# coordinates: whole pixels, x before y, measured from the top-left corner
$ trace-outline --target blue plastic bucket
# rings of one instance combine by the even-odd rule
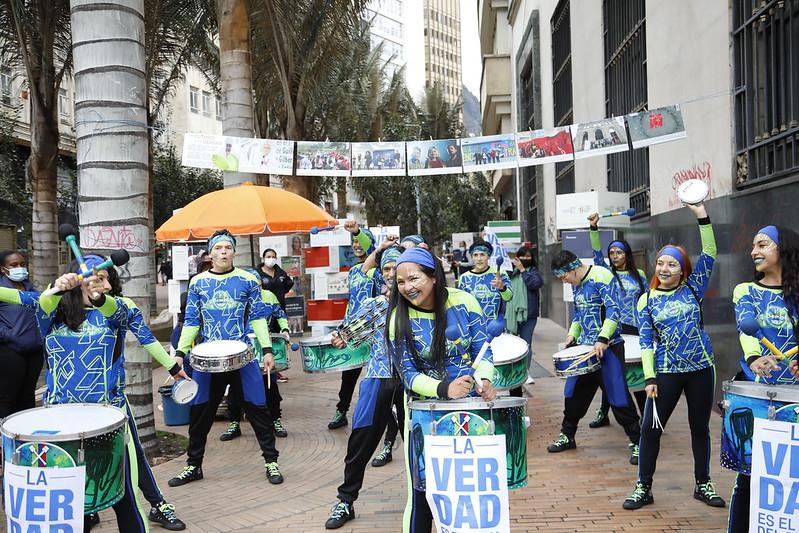
[[[188,425],[190,421],[190,405],[187,404],[183,405],[177,404],[172,397],[172,386],[166,385],[158,388],[162,398],[163,412],[165,425],[170,426],[175,426]]]

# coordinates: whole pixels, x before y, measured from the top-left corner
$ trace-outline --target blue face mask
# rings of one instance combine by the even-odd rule
[[[21,282],[27,280],[29,274],[27,268],[23,267],[14,267],[9,269],[8,278],[13,281],[17,282]]]

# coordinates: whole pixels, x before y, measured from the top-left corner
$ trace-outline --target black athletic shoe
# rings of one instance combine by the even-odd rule
[[[325,529],[336,529],[342,527],[346,522],[355,518],[353,504],[341,501],[332,508],[330,517],[328,519],[325,524]]]
[[[371,463],[373,467],[381,467],[392,461],[393,459],[392,455],[393,443],[386,443],[380,453],[375,457]]]
[[[338,410],[336,410],[334,416],[328,425],[328,429],[336,429],[348,425],[348,421],[345,413]]]
[[[164,528],[171,531],[181,531],[186,529],[186,525],[184,522],[177,518],[174,505],[170,504],[165,501],[163,501],[156,506],[152,507],[148,517],[150,521],[158,523]]]
[[[651,487],[638,481],[631,495],[623,502],[623,508],[627,510],[635,510],[647,505],[652,504],[654,501],[651,491]]]
[[[629,443],[628,446],[630,449],[630,457],[629,462],[633,465],[639,465],[639,445],[634,443]]]
[[[562,432],[557,439],[551,444],[547,447],[547,451],[551,453],[557,453],[571,449],[576,449],[576,444],[575,440],[570,438],[564,434]]]
[[[284,438],[288,436],[287,432],[282,424],[282,418],[278,418],[274,420],[273,424],[276,436],[277,437]]]
[[[694,498],[701,501],[707,505],[713,507],[723,508],[726,504],[724,500],[717,494],[711,482],[709,481],[703,483],[697,483],[694,492]]]
[[[241,436],[240,423],[232,420],[229,424],[228,428],[220,437],[220,441],[229,441]]]
[[[91,530],[92,528],[100,523],[99,514],[97,513],[91,513],[84,516],[84,533]]]
[[[598,428],[606,426],[610,424],[608,413],[604,411],[600,408],[601,409],[597,409],[595,419],[589,423],[589,428]]]
[[[183,471],[177,476],[168,481],[168,485],[172,487],[178,487],[194,481],[203,479],[202,467],[193,466],[189,465],[189,466],[184,467]]]
[[[279,484],[283,483],[284,479],[278,467],[278,463],[276,462],[265,463],[266,475],[268,481],[272,484]]]

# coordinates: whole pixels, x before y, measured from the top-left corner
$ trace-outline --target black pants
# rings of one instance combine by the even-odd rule
[[[138,486],[147,501],[154,507],[164,500],[163,494],[157,484],[143,448],[140,441],[136,424],[133,414],[128,404],[126,402],[126,409],[128,417],[128,426],[135,450],[136,454],[136,464],[138,475]]]
[[[730,502],[730,508],[728,522],[728,533],[747,533],[749,529],[750,501],[750,491],[751,477],[742,473],[738,473]]]
[[[393,416],[388,417],[384,442],[387,444],[396,442],[398,431],[404,427],[405,419],[405,413],[404,392],[401,381],[395,380],[396,385],[393,396],[392,402],[396,412],[396,418]]]
[[[586,414],[598,388],[604,389],[601,370],[578,376],[572,397],[565,399],[564,412],[561,432],[570,438],[574,439],[579,422]],[[627,391],[627,406],[623,407],[610,406],[612,411],[618,423],[622,427],[632,443],[638,444],[640,437],[640,420],[637,414],[630,395]],[[624,350],[623,343],[619,343],[606,350],[604,357],[616,357],[623,366],[624,356]]]
[[[338,499],[351,503],[358,499],[359,492],[363,484],[365,470],[378,446],[385,430],[389,423],[393,423],[395,429],[392,438],[386,433],[386,442],[393,442],[396,437],[397,421],[394,416],[392,408],[395,404],[398,388],[400,400],[397,410],[397,415],[404,421],[404,411],[402,403],[402,389],[397,380],[393,379],[368,378],[362,381],[361,389],[356,410],[356,414],[365,409],[373,412],[370,425],[353,428],[348,440],[347,454],[345,458],[344,481],[338,488]],[[370,402],[370,406],[366,408],[360,402]],[[371,390],[369,394],[364,394],[367,389]]]
[[[433,525],[433,516],[427,500],[425,491],[420,491],[412,488],[412,497],[408,533],[429,533]]]
[[[229,372],[211,374],[208,402],[192,406],[190,414],[189,440],[187,464],[191,466],[201,466],[203,460],[208,434],[213,424],[217,409],[223,397],[226,388],[229,384],[231,396],[243,398],[241,381],[238,370]],[[247,401],[242,401],[241,406],[255,432],[264,460],[268,463],[277,461],[278,455],[275,445],[275,435],[273,421],[266,406],[258,406]]]
[[[266,376],[264,376],[264,384],[266,395],[267,408],[273,420],[280,419],[282,414],[281,403],[283,399],[280,394],[276,376],[277,373],[273,372],[271,378],[271,384],[268,385]],[[230,421],[240,422],[242,409],[242,396],[233,396],[232,387],[228,395],[227,406],[228,404],[228,416]]]
[[[684,373],[657,374],[657,396],[655,402],[660,421],[664,428],[684,391],[686,399],[694,463],[695,479],[698,484],[710,481],[710,444],[709,421],[713,403],[715,382],[715,369],[710,367],[702,370]],[[651,486],[660,447],[661,429],[653,429],[653,400],[648,399],[642,424],[639,465],[639,481]]]
[[[339,393],[339,401],[336,406],[338,411],[345,413],[349,410],[351,404],[352,398],[357,382],[362,370],[362,366],[360,368],[343,371],[341,377],[341,383]]]
[[[0,343],[0,396],[0,420],[14,413],[35,407],[35,387],[43,365],[43,353],[41,349],[20,353]]]
[[[641,418],[643,418],[646,401],[647,397],[645,391],[640,390],[631,393],[635,401],[638,408],[638,412]],[[602,393],[600,409],[606,417],[608,413],[610,408],[610,404],[606,393],[603,389]]]

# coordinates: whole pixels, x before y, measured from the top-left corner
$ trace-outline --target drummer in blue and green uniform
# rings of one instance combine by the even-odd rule
[[[458,280],[458,288],[472,294],[478,301],[487,319],[492,320],[497,318],[501,310],[502,302],[510,301],[513,295],[509,275],[504,271],[498,274],[497,268],[489,266],[489,260],[493,253],[493,246],[488,242],[481,240],[477,240],[468,248],[474,264],[471,270],[462,274]]]
[[[624,368],[624,343],[620,337],[617,326],[620,316],[618,287],[610,270],[602,266],[584,265],[572,251],[563,250],[551,261],[552,274],[565,283],[571,283],[574,295],[575,314],[566,339],[566,346],[581,345],[591,346],[601,360],[600,370],[567,378],[564,393],[564,412],[560,436],[547,447],[548,452],[557,453],[576,448],[575,436],[580,421],[587,412],[598,387],[607,392],[612,412],[629,438],[630,461],[633,465],[638,455],[638,443],[640,435],[640,422],[626,383]]]
[[[484,343],[489,341],[486,329],[487,320],[480,305],[472,295],[464,291],[447,287],[444,270],[439,260],[427,249],[416,247],[404,251],[397,261],[395,289],[391,296],[386,331],[388,351],[392,363],[399,371],[408,399],[436,398],[447,400],[476,394],[474,384],[479,383],[482,398],[489,401],[494,399],[496,393],[491,382],[494,373],[493,358],[490,347],[475,370],[472,365]],[[403,522],[403,532],[408,533],[430,532],[433,518],[424,491],[416,491],[412,484],[408,458],[413,455],[412,444],[407,437],[409,424],[405,424],[407,502]],[[458,345],[448,340],[444,332],[448,326],[457,326],[461,336]]]
[[[374,297],[379,295],[379,274],[376,268],[364,269],[363,264],[368,255],[375,250],[375,238],[369,230],[360,227],[358,223],[352,220],[346,220],[343,228],[352,234],[352,248],[357,260],[357,264],[351,267],[348,274],[349,299],[345,313],[345,321],[356,313],[365,299]],[[328,429],[335,429],[346,426],[348,422],[346,415],[350,406],[357,381],[362,371],[362,367],[342,371],[340,388],[338,394],[339,400],[336,406],[336,411],[328,425]]]
[[[759,230],[754,237],[750,254],[756,271],[755,281],[742,283],[735,287],[733,295],[740,342],[743,352],[740,362],[742,372],[735,378],[762,383],[795,386],[799,385],[796,356],[786,359],[780,359],[774,356],[770,350],[756,338],[743,333],[740,329],[741,322],[748,319],[754,319],[760,327],[760,334],[774,344],[781,354],[797,348],[796,330],[799,323],[799,235],[791,229],[781,226],[769,225]],[[729,533],[741,533],[749,530],[750,477],[739,472],[731,498],[728,529]]]
[[[710,282],[717,251],[713,229],[704,204],[686,205],[697,218],[702,250],[694,268],[685,248],[677,244],[670,244],[661,248],[656,255],[655,273],[650,282],[650,289],[640,297],[637,308],[643,369],[646,381],[647,402],[642,423],[638,480],[631,495],[623,503],[623,509],[634,510],[654,502],[651,490],[663,431],[681,396],[685,394],[691,437],[695,481],[694,498],[712,507],[724,507],[726,502],[716,493],[710,478],[710,440],[709,421],[714,400],[715,380],[715,360],[710,339],[704,328],[702,316],[702,301]],[[656,424],[655,413],[660,423]]]
[[[106,295],[112,289],[107,271],[101,271],[82,280],[77,273],[83,271],[77,262],[70,264],[72,272],[60,276],[53,285],[61,291],[57,294],[43,296],[37,292],[23,292],[12,289],[0,288],[0,300],[35,308],[39,331],[43,336],[47,359],[45,404],[77,403],[96,403],[113,405],[127,412],[132,436],[127,443],[127,459],[125,463],[125,493],[122,499],[113,506],[117,519],[117,525],[121,533],[148,531],[147,518],[139,508],[135,488],[138,484],[137,453],[138,437],[133,419],[124,392],[124,377],[121,378],[118,363],[122,357],[125,329],[137,326],[129,321],[135,314],[122,300]],[[146,348],[173,376],[186,377],[180,368],[179,362],[154,349],[152,343],[145,341]],[[88,268],[94,268],[104,260],[97,256],[87,256],[83,259]],[[86,528],[90,530],[92,523],[87,516]]]
[[[607,248],[610,269],[618,286],[621,299],[619,303],[620,317],[618,328],[620,334],[638,336],[636,309],[639,297],[646,291],[646,273],[636,267],[635,260],[630,244],[625,239],[616,239],[611,242]],[[594,213],[588,217],[590,225],[589,235],[593,254],[594,265],[606,267],[605,257],[602,250],[598,225],[600,218],[599,213]],[[601,405],[597,411],[595,419],[588,425],[592,428],[598,428],[609,424],[608,412],[609,404],[606,393],[603,391]],[[639,410],[639,414],[643,416],[644,408],[646,401],[646,393],[642,390],[638,390],[632,393]],[[637,365],[638,372],[636,376],[642,380],[643,375],[639,365]],[[631,349],[627,345],[626,350]]]
[[[386,429],[386,443],[383,450],[390,457],[398,426],[404,426],[404,406],[402,389],[387,353],[384,329],[378,329],[370,342],[370,358],[366,368],[366,376],[361,382],[345,459],[344,481],[338,488],[338,502],[331,510],[331,514],[325,524],[326,529],[337,529],[355,517],[354,506],[362,486],[366,468]],[[397,236],[387,236],[376,251],[371,254],[364,263],[364,268],[369,269],[379,263],[385,294],[365,301],[364,305],[378,299],[389,297],[394,284],[396,262],[404,249],[396,244]],[[347,344],[334,332],[333,345],[342,349]],[[393,405],[397,410],[397,421],[392,411]]]
[[[203,341],[230,340],[248,343],[248,333],[250,326],[263,350],[263,370],[270,371],[274,368],[270,336],[265,318],[266,310],[260,294],[260,280],[253,274],[234,267],[236,239],[225,229],[215,232],[208,240],[207,245],[213,268],[193,277],[188,288],[185,319],[176,354],[182,357],[191,350],[196,337],[201,334]],[[275,446],[274,424],[266,404],[266,397],[261,366],[256,359],[239,369],[227,372],[211,373],[195,370],[192,375],[198,386],[198,392],[191,404],[187,466],[175,477],[169,480],[169,486],[177,487],[204,478],[202,467],[208,434],[213,424],[217,409],[228,385],[234,395],[242,396],[242,407],[254,431],[263,457],[267,480],[273,484],[283,483],[283,477],[278,466],[278,452]]]

